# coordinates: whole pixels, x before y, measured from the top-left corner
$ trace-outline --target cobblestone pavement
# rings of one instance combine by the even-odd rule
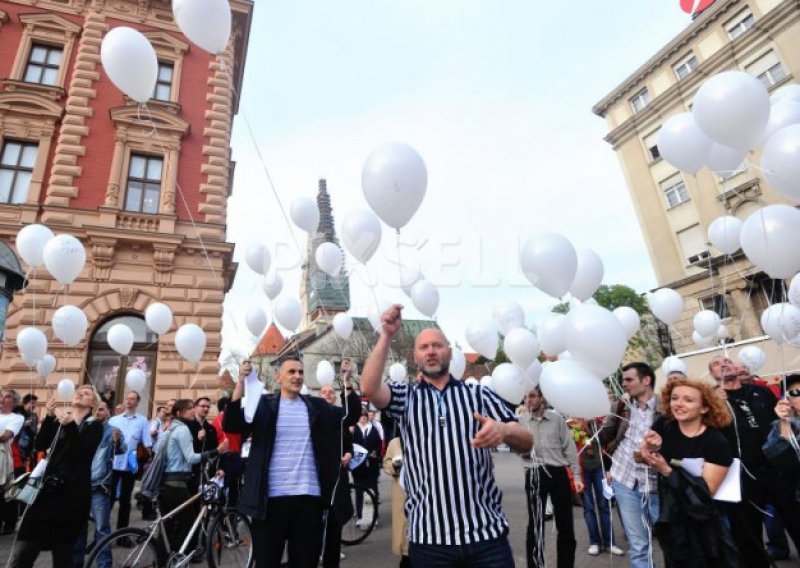
[[[517,567],[525,567],[525,535],[527,517],[522,470],[518,456],[498,452],[495,456],[496,476],[504,493],[503,505],[511,526],[510,539]],[[397,566],[400,559],[391,554],[391,539],[390,480],[382,474],[380,485],[380,492],[382,500],[380,507],[380,524],[362,544],[352,547],[342,547],[346,557],[342,562],[342,568],[354,567],[385,568]],[[589,545],[581,507],[573,507],[577,543],[576,568],[602,567],[617,568],[628,566],[627,558],[612,557],[607,554],[595,557],[589,556],[586,551]],[[556,538],[553,523],[547,522],[546,553],[548,566],[556,567]],[[0,540],[0,567],[5,566],[12,548],[13,536],[2,536]],[[48,553],[43,553],[36,564],[36,568],[49,568],[52,564]],[[793,551],[791,560],[776,563],[780,568],[799,565],[797,552]],[[623,534],[619,522],[615,517],[615,534]],[[620,540],[620,548],[627,549],[623,536]],[[661,566],[659,552],[656,556],[657,566]],[[134,511],[131,517],[138,519],[138,512]],[[116,510],[112,514],[112,524],[116,517]]]

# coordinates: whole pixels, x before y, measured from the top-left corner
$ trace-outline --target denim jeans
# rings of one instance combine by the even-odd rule
[[[602,548],[606,548],[612,545],[611,534],[611,514],[608,500],[603,496],[602,482],[604,477],[602,467],[591,470],[583,469],[585,488],[582,497],[584,519],[587,527],[590,545],[596,545]],[[598,524],[598,513],[599,515],[599,527]]]
[[[95,526],[94,538],[90,547],[92,547],[108,535],[111,531],[110,515],[111,509],[111,499],[110,495],[100,488],[93,488],[91,495],[91,517]],[[83,566],[85,553],[90,548],[87,544],[88,540],[88,526],[85,526],[77,540],[75,545],[74,562],[74,566]],[[112,564],[112,560],[110,550],[99,558],[97,566],[100,568],[110,568]]]
[[[647,506],[643,506],[643,493],[638,487],[631,489],[615,480],[612,484],[618,507],[621,516],[629,546],[630,568],[652,568],[653,564],[652,535],[652,528],[659,515],[659,499],[657,493],[648,493],[647,498]]]
[[[497,539],[465,545],[429,545],[414,543],[409,543],[409,553],[411,565],[429,568],[441,568],[454,567],[463,568],[514,568],[514,559],[506,536]]]

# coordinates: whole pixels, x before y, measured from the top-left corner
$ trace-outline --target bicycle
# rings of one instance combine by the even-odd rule
[[[378,504],[377,499],[373,491],[365,486],[359,484],[349,483],[350,496],[353,503],[353,511],[357,511],[356,507],[355,490],[357,489],[363,491],[363,499],[362,516],[360,521],[354,516],[345,523],[342,528],[342,535],[341,540],[343,545],[350,546],[359,544],[365,540],[373,530],[378,520]]]
[[[107,555],[104,560],[104,553],[110,553],[113,568],[181,568],[187,566],[200,551],[188,549],[198,528],[205,536],[205,555],[210,568],[248,568],[253,567],[252,532],[249,518],[236,510],[226,507],[224,492],[214,481],[204,483],[202,490],[163,517],[156,503],[157,519],[143,528],[127,527],[114,531],[94,546],[84,564],[84,568],[108,568]],[[187,536],[177,551],[173,549],[164,523],[199,500],[203,503],[202,507]],[[203,525],[208,518],[208,530],[204,532]]]

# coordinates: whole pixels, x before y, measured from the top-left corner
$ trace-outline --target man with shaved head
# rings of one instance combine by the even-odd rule
[[[412,566],[460,566],[495,568],[514,567],[514,561],[507,538],[509,526],[501,508],[501,493],[494,480],[490,449],[504,443],[519,453],[529,452],[533,444],[532,434],[517,423],[514,414],[494,392],[479,385],[469,385],[452,377],[449,368],[452,352],[448,341],[440,329],[425,329],[415,338],[414,361],[418,369],[418,383],[414,385],[382,380],[392,339],[401,327],[401,305],[393,305],[382,315],[380,336],[363,369],[361,384],[362,392],[376,406],[398,420],[404,450],[402,480],[406,490],[410,560]]]

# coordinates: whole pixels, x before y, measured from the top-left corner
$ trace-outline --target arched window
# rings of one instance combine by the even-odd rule
[[[114,414],[114,406],[122,403],[126,390],[125,379],[128,369],[136,367],[144,371],[147,381],[145,388],[139,393],[141,397],[138,412],[149,418],[154,388],[155,368],[157,360],[158,336],[147,327],[143,318],[135,315],[122,315],[109,320],[99,327],[91,339],[88,364],[89,378],[103,399],[109,403],[111,413]],[[110,348],[107,342],[107,335],[110,328],[117,324],[124,324],[130,328],[134,336],[133,348],[127,356],[121,356]]]

